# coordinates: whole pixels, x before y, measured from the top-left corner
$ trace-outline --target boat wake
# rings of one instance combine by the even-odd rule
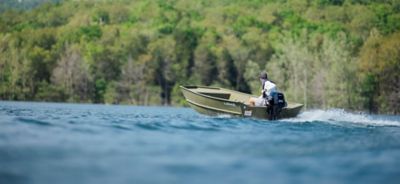
[[[296,122],[316,122],[314,121],[326,122],[334,124],[341,123],[347,123],[367,125],[374,126],[400,126],[400,119],[394,116],[374,115],[370,115],[363,113],[355,113],[347,112],[342,109],[332,109],[328,110],[311,110],[303,112],[295,118],[289,119],[283,121]]]

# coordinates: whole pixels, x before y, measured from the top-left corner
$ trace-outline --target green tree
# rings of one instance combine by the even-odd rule
[[[360,75],[362,82],[362,95],[366,98],[365,103],[366,107],[372,112],[389,112],[394,114],[399,113],[400,101],[399,93],[400,89],[399,83],[400,75],[400,53],[399,46],[400,34],[398,33],[391,35],[387,38],[382,38],[378,33],[374,32],[363,47],[360,53],[359,63]]]
[[[93,80],[89,72],[89,66],[85,62],[83,58],[77,45],[71,45],[73,46],[68,46],[64,53],[58,62],[52,73],[52,82],[56,85],[60,87],[68,97],[68,101],[91,101],[94,88],[93,84]]]
[[[149,48],[150,52],[151,52],[154,70],[154,75],[156,80],[156,84],[160,85],[161,91],[161,97],[163,105],[169,105],[171,102],[171,92],[177,78],[176,77],[180,71],[176,66],[177,61],[176,60],[175,46],[176,44],[172,37],[166,37],[164,38],[160,38],[156,41],[150,43]]]

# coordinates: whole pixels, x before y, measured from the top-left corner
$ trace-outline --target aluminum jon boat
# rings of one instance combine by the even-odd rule
[[[221,88],[215,87],[193,86],[180,86],[182,92],[186,100],[191,107],[197,111],[202,114],[211,115],[224,115],[224,114],[242,117],[251,117],[265,119],[271,119],[271,115],[267,111],[268,107],[264,106],[261,107],[257,106],[250,106],[246,104],[251,97],[256,97],[256,96],[232,90]],[[303,106],[302,104],[294,103],[287,102],[287,107],[282,108],[276,119],[279,119],[296,117],[299,113]]]

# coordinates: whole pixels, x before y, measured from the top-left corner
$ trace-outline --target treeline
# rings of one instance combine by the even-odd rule
[[[23,100],[134,104],[139,105],[183,105],[184,101],[178,85],[213,85],[258,94],[260,89],[258,74],[261,70],[266,70],[271,78],[286,95],[289,100],[304,103],[307,108],[343,108],[355,110],[366,110],[376,113],[400,113],[400,0],[289,0],[285,1],[271,0],[199,0],[195,1],[179,0],[160,0],[78,1],[70,0],[55,4],[45,3],[31,10],[7,10],[0,14],[0,100]]]

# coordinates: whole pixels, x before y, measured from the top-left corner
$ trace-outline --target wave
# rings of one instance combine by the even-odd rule
[[[342,109],[331,109],[327,110],[311,110],[303,112],[295,118],[289,119],[283,121],[296,122],[313,122],[318,121],[332,123],[349,123],[366,125],[377,126],[400,126],[400,118],[392,116],[374,115],[370,115],[363,113],[355,113],[347,112]]]
[[[43,126],[52,126],[52,124],[48,122],[36,119],[28,118],[20,117],[18,117],[14,119],[18,122],[20,122],[25,123],[38,125]]]

